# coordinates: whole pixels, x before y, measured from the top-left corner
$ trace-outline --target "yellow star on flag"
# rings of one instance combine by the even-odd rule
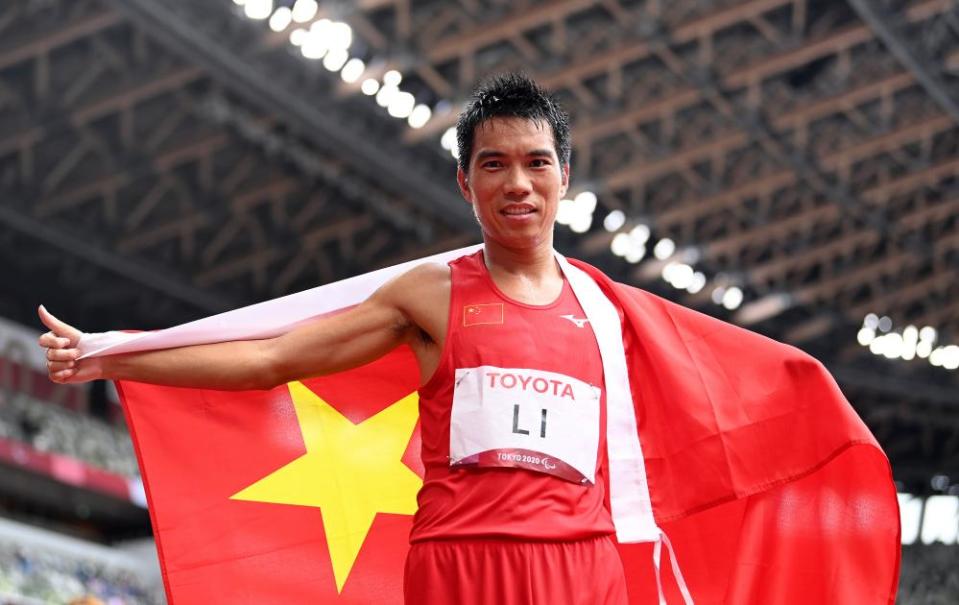
[[[299,381],[288,384],[306,449],[305,454],[232,496],[236,500],[319,507],[322,519],[338,593],[342,590],[377,513],[412,515],[416,509],[416,495],[422,483],[421,479],[401,461],[416,423],[418,395],[414,392],[359,424],[354,424]]]

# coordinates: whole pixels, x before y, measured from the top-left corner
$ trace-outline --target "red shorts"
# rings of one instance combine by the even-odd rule
[[[579,541],[542,542],[472,539],[444,541],[425,541],[412,544],[406,562],[404,584],[405,604],[413,605],[628,605],[626,582],[622,563],[612,537],[602,536]]]

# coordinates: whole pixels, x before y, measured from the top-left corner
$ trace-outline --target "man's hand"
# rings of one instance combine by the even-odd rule
[[[51,330],[41,335],[38,341],[40,346],[46,349],[48,373],[50,380],[57,383],[81,383],[100,378],[99,362],[95,359],[76,360],[80,355],[78,345],[82,332],[58,319],[51,314],[41,305],[38,309],[39,316],[43,324]]]

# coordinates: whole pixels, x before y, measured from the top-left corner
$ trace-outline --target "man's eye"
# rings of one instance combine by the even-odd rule
[[[502,166],[502,163],[498,161],[488,161],[483,164],[484,169],[485,168],[498,168]]]
[[[536,167],[541,167],[548,166],[550,162],[548,161],[550,160],[542,159],[535,159],[531,161],[531,166]]]

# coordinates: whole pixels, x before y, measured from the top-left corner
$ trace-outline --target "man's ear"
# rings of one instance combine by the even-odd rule
[[[473,204],[472,195],[469,188],[468,179],[468,175],[463,171],[461,167],[457,167],[457,181],[461,194],[468,203]]]
[[[570,173],[570,164],[567,162],[562,165],[561,173],[561,177],[560,198],[563,198],[568,190]]]

